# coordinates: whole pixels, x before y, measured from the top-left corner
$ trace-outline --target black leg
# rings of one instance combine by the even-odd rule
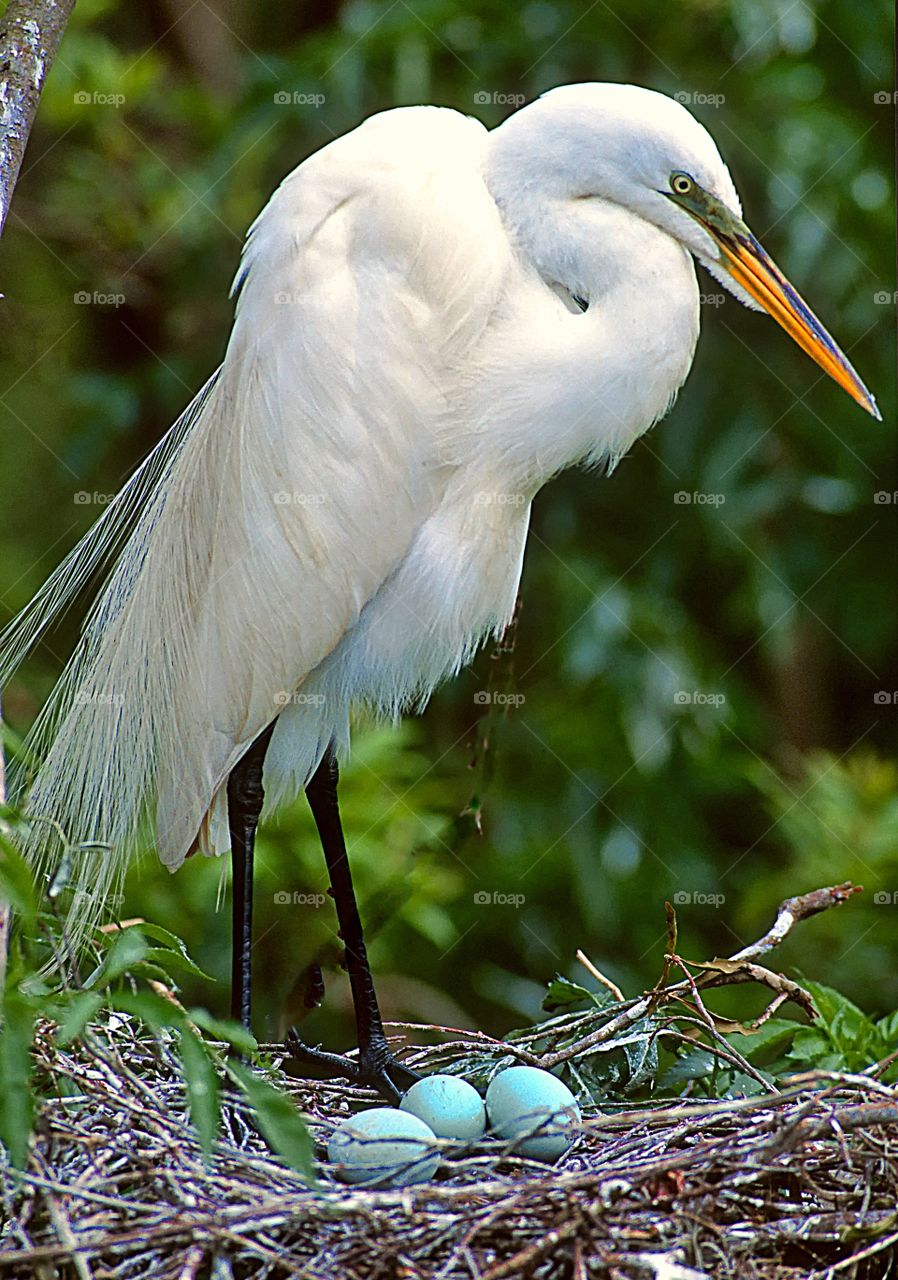
[[[263,800],[262,778],[264,759],[274,727],[273,722],[255,741],[229,776],[227,787],[229,826],[231,838],[232,883],[232,965],[231,1016],[251,1031],[251,972],[254,842]]]
[[[387,1044],[365,947],[361,922],[357,908],[339,812],[337,795],[338,767],[333,750],[330,746],[307,786],[306,792],[319,834],[327,863],[339,925],[339,935],[345,944],[345,966],[349,977],[356,1019],[359,1054],[358,1064],[340,1055],[305,1046],[294,1029],[288,1035],[288,1046],[293,1057],[324,1069],[330,1075],[346,1076],[356,1081],[371,1084],[394,1102],[419,1076],[395,1060]]]

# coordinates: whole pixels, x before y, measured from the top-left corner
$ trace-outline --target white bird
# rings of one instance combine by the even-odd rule
[[[347,748],[349,706],[363,703],[386,717],[424,706],[433,690],[508,624],[517,595],[532,497],[557,472],[579,463],[613,465],[668,408],[690,370],[699,330],[698,260],[745,305],[763,307],[865,410],[879,417],[874,401],[836,344],[744,225],[734,185],[711,137],[682,105],[654,91],[612,83],[561,86],[491,130],[454,110],[418,106],[379,113],[307,159],[287,177],[250,229],[235,285],[236,317],[223,363],[177,423],[6,633],[0,660],[2,681],[99,564],[118,552],[75,652],[31,738],[42,761],[27,802],[27,853],[44,876],[60,855],[59,831],[72,844],[72,938],[83,941],[136,847],[154,836],[160,858],[173,871],[193,852],[232,852],[234,876],[233,1013],[249,1025],[252,849],[264,789],[270,809],[307,790],[331,873],[358,1023],[358,1063],[290,1041],[297,1058],[372,1082],[393,1098],[412,1077],[388,1052],[352,892],[336,801],[337,756]]]

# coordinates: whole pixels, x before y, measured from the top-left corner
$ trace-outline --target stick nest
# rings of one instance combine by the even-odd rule
[[[39,1030],[35,1048],[39,1087],[45,1095],[64,1076],[77,1093],[43,1102],[26,1171],[3,1170],[4,1226],[0,1239],[0,1275],[50,1280],[205,1279],[304,1277],[313,1280],[564,1278],[653,1276],[674,1280],[702,1277],[849,1277],[860,1280],[896,1274],[898,1254],[898,1098],[875,1078],[823,1074],[766,1096],[585,1115],[580,1136],[564,1158],[551,1167],[524,1159],[498,1144],[448,1154],[434,1182],[398,1190],[347,1187],[321,1162],[316,1187],[275,1158],[253,1126],[244,1102],[228,1096],[222,1136],[205,1161],[190,1122],[173,1040],[149,1033],[137,1020],[113,1014],[87,1038],[61,1050],[49,1025]],[[275,1074],[309,1121],[320,1154],[332,1127],[375,1095],[337,1082],[297,1081],[275,1066]],[[404,1052],[408,1064],[425,1071],[489,1047],[495,1058],[519,1056],[516,1046],[446,1029],[441,1044]]]
[[[228,1092],[212,1154],[204,1155],[190,1116],[176,1033],[106,1008],[79,1039],[63,1046],[52,1022],[39,1022],[34,1047],[37,1123],[25,1170],[1,1167],[3,1217],[0,1233],[0,1275],[33,1280],[282,1280],[501,1280],[519,1277],[553,1280],[731,1277],[737,1280],[872,1280],[898,1275],[898,1089],[877,1077],[897,1054],[859,1074],[810,1071],[776,1085],[744,1058],[720,1029],[757,1030],[787,1000],[816,1017],[809,992],[759,963],[801,920],[845,902],[858,890],[848,882],[784,901],[768,934],[729,958],[696,965],[677,955],[675,914],[668,905],[668,947],[657,986],[629,1001],[579,951],[578,956],[615,1001],[585,1014],[566,1013],[501,1042],[480,1033],[392,1024],[394,1049],[414,1070],[457,1070],[481,1086],[501,1067],[523,1062],[565,1072],[584,1100],[597,1092],[585,1083],[593,1056],[618,1045],[628,1056],[631,1084],[653,1080],[653,1042],[662,1035],[704,1047],[746,1083],[743,1096],[638,1105],[610,1090],[605,1113],[587,1103],[576,1142],[555,1166],[536,1163],[495,1139],[447,1150],[434,1181],[400,1189],[343,1186],[325,1159],[328,1136],[356,1109],[378,1103],[373,1092],[338,1082],[299,1080],[285,1073],[282,1045],[261,1046],[271,1075],[305,1116],[316,1145],[315,1179],[281,1162],[264,1140],[242,1095]],[[704,992],[743,981],[766,987],[771,1002],[751,1029],[717,1019],[705,1005]]]

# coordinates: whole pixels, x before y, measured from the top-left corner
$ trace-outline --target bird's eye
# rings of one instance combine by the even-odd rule
[[[690,193],[693,189],[695,184],[690,176],[683,172],[675,172],[671,175],[670,182],[671,188],[674,193],[682,196]]]

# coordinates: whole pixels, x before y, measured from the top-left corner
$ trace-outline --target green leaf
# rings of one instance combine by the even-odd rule
[[[714,1070],[715,1060],[713,1055],[703,1049],[695,1049],[686,1053],[675,1062],[664,1074],[658,1085],[663,1088],[683,1084],[693,1080],[701,1079],[711,1074]]]
[[[16,761],[23,767],[35,769],[39,766],[40,760],[36,754],[25,746],[24,739],[17,733],[4,721],[0,719],[0,744],[7,759]],[[12,812],[10,806],[4,804],[3,809]]]
[[[21,914],[27,928],[32,928],[38,911],[39,895],[31,869],[16,848],[7,838],[0,836],[0,901],[8,903],[16,911]]]
[[[166,1027],[182,1027],[186,1019],[185,1014],[174,1004],[154,992],[148,991],[133,992],[129,991],[122,991],[111,995],[110,1004],[116,1010],[136,1016],[155,1030]]]
[[[180,1059],[187,1089],[191,1121],[196,1129],[203,1152],[208,1157],[211,1153],[217,1133],[219,1117],[218,1082],[214,1068],[205,1045],[188,1026],[183,1025],[180,1036]]]
[[[304,1120],[289,1097],[255,1074],[247,1066],[231,1060],[227,1068],[243,1091],[254,1110],[260,1130],[272,1149],[282,1156],[292,1168],[305,1176],[310,1183],[315,1181],[312,1140]]]
[[[30,1085],[31,1073],[31,1049],[33,1037],[34,1008],[16,992],[7,992],[3,1001],[2,1028],[0,1035],[0,1138],[8,1149],[12,1165],[21,1170],[27,1161],[29,1141],[33,1125],[33,1103]]]
[[[174,979],[168,971],[159,964],[143,959],[129,966],[128,975],[132,978],[144,978],[150,981],[154,981],[173,989],[176,993],[178,988]]]
[[[79,1036],[87,1024],[96,1014],[106,999],[102,993],[90,991],[79,991],[64,1002],[60,1002],[60,1007],[57,1016],[59,1024],[56,1033],[56,1042],[63,1047]]]
[[[857,1025],[869,1021],[860,1009],[851,1001],[837,990],[814,981],[806,980],[806,986],[812,997],[823,1022],[827,1028],[831,1027],[838,1014],[842,1014],[843,1019],[850,1014],[857,1021]]]
[[[542,1004],[543,1011],[551,1013],[561,1010],[572,1010],[578,1006],[599,1007],[606,1002],[600,999],[586,988],[574,983],[559,973],[548,985]]]
[[[767,1092],[762,1084],[753,1077],[736,1070],[733,1074],[732,1081],[724,1096],[728,1098],[739,1097],[752,1097],[759,1096]],[[773,1083],[772,1078],[765,1072],[761,1071],[760,1074]]]
[[[144,921],[139,927],[142,934],[146,937],[165,944],[163,948],[151,948],[147,953],[147,958],[156,960],[163,964],[170,963],[195,976],[211,981],[215,980],[201,969],[189,955],[184,941],[175,934],[159,925]]]
[[[631,1092],[647,1081],[655,1077],[658,1070],[658,1037],[651,1034],[652,1025],[650,1020],[644,1019],[632,1025],[631,1031],[641,1033],[620,1041],[628,1062],[629,1078],[626,1092]]]
[[[786,1059],[795,1065],[795,1069],[802,1070],[811,1069],[832,1070],[845,1069],[844,1057],[838,1052],[834,1052],[832,1044],[825,1032],[816,1028],[801,1028],[796,1034],[791,1048],[786,1055]]]
[[[178,950],[157,947],[148,949],[145,958],[149,961],[159,964],[166,972],[172,968],[209,981],[215,980],[201,969],[190,957],[185,950]]]
[[[898,1043],[898,1010],[878,1020],[875,1025],[877,1034],[881,1039],[883,1047],[887,1052],[891,1052]]]
[[[188,1015],[193,1022],[216,1039],[226,1042],[244,1053],[255,1053],[258,1049],[258,1044],[254,1036],[239,1023],[232,1020],[223,1020],[215,1018],[205,1008],[195,1007],[188,1010]]]
[[[779,1049],[784,1049],[798,1032],[805,1029],[802,1024],[784,1019],[771,1019],[748,1037],[739,1033],[725,1036],[726,1041],[744,1057],[753,1063],[757,1056]]]
[[[85,982],[85,987],[106,987],[123,974],[132,966],[144,958],[148,950],[148,944],[137,926],[118,931],[101,964]]]

